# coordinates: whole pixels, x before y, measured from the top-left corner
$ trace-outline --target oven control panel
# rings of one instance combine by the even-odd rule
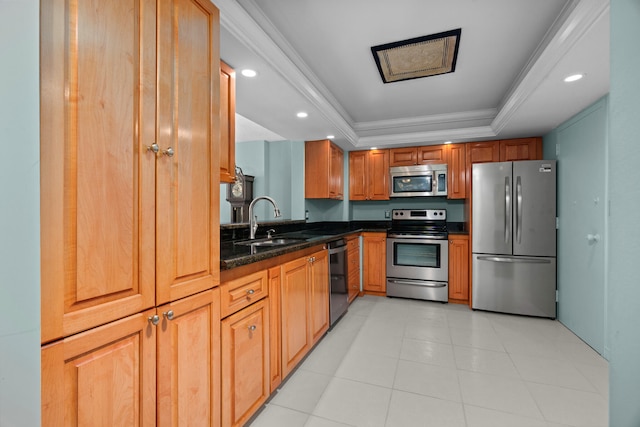
[[[392,209],[392,220],[396,221],[401,220],[417,220],[421,221],[430,220],[446,220],[446,209]]]

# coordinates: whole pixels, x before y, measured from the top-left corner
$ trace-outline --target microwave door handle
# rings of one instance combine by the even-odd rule
[[[509,176],[505,176],[505,204],[504,227],[504,240],[507,245],[509,242],[511,223],[511,193]]]

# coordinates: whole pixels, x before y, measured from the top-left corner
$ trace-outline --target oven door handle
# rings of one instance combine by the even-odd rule
[[[397,284],[417,286],[424,287],[439,288],[446,287],[448,283],[438,282],[430,282],[416,281],[402,280],[388,279],[387,278],[388,282]]]

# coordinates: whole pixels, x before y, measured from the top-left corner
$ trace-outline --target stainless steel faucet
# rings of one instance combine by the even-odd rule
[[[261,196],[256,198],[251,202],[249,206],[250,228],[250,239],[255,239],[255,234],[258,227],[257,220],[257,216],[253,216],[253,208],[257,201],[262,200],[266,200],[270,202],[274,207],[274,217],[280,217],[281,215],[280,211],[275,200],[270,197],[266,196]]]

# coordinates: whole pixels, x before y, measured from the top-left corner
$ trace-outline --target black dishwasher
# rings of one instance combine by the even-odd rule
[[[339,239],[328,243],[329,258],[330,302],[330,323],[331,327],[335,324],[348,309],[347,267],[346,254],[347,247],[344,239]]]

